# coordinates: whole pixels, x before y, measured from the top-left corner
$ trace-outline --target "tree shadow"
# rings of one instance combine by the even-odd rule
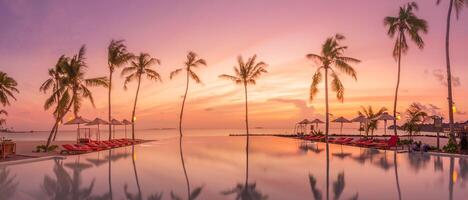
[[[11,199],[12,197],[17,191],[18,182],[16,180],[15,182],[16,176],[16,175],[11,176],[11,171],[9,170],[4,166],[0,167],[0,199],[5,200]]]

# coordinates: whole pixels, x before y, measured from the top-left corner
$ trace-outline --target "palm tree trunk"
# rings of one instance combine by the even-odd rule
[[[179,148],[181,161],[184,174],[187,187],[187,192],[188,198],[186,199],[190,200],[190,192],[191,194],[190,184],[187,171],[185,166],[185,162],[183,154],[182,143],[182,134],[179,138]]]
[[[187,68],[186,86],[185,94],[184,94],[181,110],[179,120],[179,131],[181,137],[182,135],[182,124],[184,108],[189,87],[189,70],[191,69]]]
[[[132,145],[132,161],[134,172],[136,182],[138,191],[138,196],[139,198],[137,199],[142,199],[142,196],[141,189],[138,176],[137,171],[135,160],[135,156],[134,147],[136,146]]]
[[[325,67],[325,99],[326,109],[326,113],[325,120],[326,118],[325,127],[325,139],[328,144],[329,127],[329,111],[328,94],[328,67]]]
[[[244,83],[245,101],[245,113],[246,131],[247,135],[246,136],[246,176],[245,185],[248,189],[248,185],[249,167],[248,169],[249,163],[248,165],[249,157],[249,134],[248,117],[248,98],[247,83]]]
[[[326,146],[326,154],[327,152],[326,159],[326,199],[329,200],[329,184],[330,168],[329,151],[329,145],[327,141]]]
[[[135,129],[135,114],[136,108],[138,97],[141,81],[141,74],[139,74],[138,81],[137,89],[135,97],[134,105],[132,115],[132,140],[135,140],[135,131],[134,133]]]
[[[73,104],[73,101],[71,101],[67,108],[62,114],[61,116],[56,119],[53,127],[50,133],[46,144],[46,148],[48,148],[50,146],[54,133],[56,134],[57,129],[58,131],[58,127],[59,123],[70,109]]]
[[[398,93],[400,81],[401,63],[401,47],[402,39],[401,35],[404,34],[400,32],[399,41],[398,60],[398,66],[397,79],[397,83],[395,91],[394,101],[393,116],[394,118],[393,122],[394,128],[394,134],[396,137],[397,133],[397,126],[396,122],[397,114],[397,110],[396,112],[397,107]]]
[[[111,140],[111,133],[112,127],[110,126],[112,126],[110,122],[111,122],[112,118],[111,113],[111,98],[112,82],[112,76],[113,72],[111,68],[110,70],[109,77],[109,81],[108,98],[108,114],[109,130],[109,135],[108,140]]]
[[[111,200],[113,199],[112,184],[111,173],[112,175],[111,170],[111,155],[112,157],[111,152],[113,150],[109,149],[108,171],[108,180],[109,192],[110,198]]]
[[[449,133],[450,140],[448,141],[455,142],[456,142],[454,134],[454,130],[453,125],[454,124],[453,107],[452,87],[451,78],[450,55],[449,49],[450,33],[450,28],[451,16],[453,5],[453,0],[450,0],[450,4],[449,6],[447,19],[446,32],[446,41],[445,39],[446,47],[446,58],[447,76],[448,96],[449,117],[449,122],[450,134]]]

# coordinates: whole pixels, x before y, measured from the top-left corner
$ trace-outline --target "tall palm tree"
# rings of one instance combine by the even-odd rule
[[[244,85],[245,103],[245,121],[247,137],[249,137],[248,114],[248,85],[255,85],[257,80],[262,74],[267,73],[266,69],[267,65],[264,61],[256,62],[256,55],[254,55],[248,59],[245,63],[240,55],[237,60],[239,65],[234,68],[235,75],[228,75],[224,74],[219,76],[221,78],[233,81],[235,84]],[[247,144],[249,141],[247,138]],[[248,143],[247,146],[248,148]]]
[[[19,91],[17,88],[18,84],[15,79],[14,79],[4,72],[0,71],[0,104],[4,105],[2,106],[4,107],[10,105],[10,98],[14,100],[16,100],[15,93],[19,93]]]
[[[45,102],[44,107],[46,110],[50,108],[55,104],[57,104],[55,111],[58,117],[56,119],[53,127],[49,135],[46,146],[49,146],[54,133],[57,130],[59,123],[70,110],[72,110],[74,116],[77,117],[84,100],[89,100],[92,105],[95,106],[93,97],[89,87],[93,87],[97,86],[108,87],[108,80],[106,77],[90,78],[86,78],[85,75],[86,68],[88,67],[85,61],[85,54],[86,52],[84,44],[80,49],[78,53],[68,60],[62,67],[62,75],[59,82],[59,86]],[[58,95],[60,95],[60,99],[56,100]]]
[[[201,82],[200,77],[199,79],[198,75],[192,70],[199,67],[200,66],[206,66],[207,64],[205,60],[201,58],[198,57],[196,53],[195,53],[191,51],[187,54],[187,61],[185,61],[184,66],[175,70],[174,71],[170,73],[170,79],[171,79],[181,72],[183,70],[187,71],[186,72],[186,87],[181,109],[179,121],[179,132],[181,136],[182,134],[182,123],[184,108],[188,91],[189,87],[189,83],[190,79],[193,79],[196,83],[200,84]]]
[[[419,49],[424,49],[424,42],[420,34],[421,32],[426,33],[428,32],[428,27],[427,22],[423,19],[418,18],[413,11],[418,9],[416,2],[411,2],[399,8],[399,14],[396,16],[388,16],[384,18],[384,25],[388,27],[387,35],[392,38],[396,37],[395,43],[393,51],[393,57],[397,60],[398,64],[397,82],[395,91],[393,113],[394,119],[394,134],[397,135],[396,123],[397,113],[397,107],[398,93],[400,81],[401,62],[401,58],[402,54],[406,54],[409,48],[407,41],[407,36],[417,45]]]
[[[43,83],[39,89],[41,91],[45,93],[49,92],[49,91],[55,94],[55,95],[52,100],[55,103],[59,102],[61,95],[60,93],[55,93],[55,91],[57,91],[60,86],[60,81],[63,75],[63,69],[64,65],[68,62],[69,58],[64,55],[60,56],[55,66],[54,67],[49,69],[48,72],[49,78],[45,81]],[[57,105],[54,112],[53,113],[54,119],[57,120],[59,116],[57,112],[58,110],[58,103]],[[53,140],[55,140],[56,135],[58,131],[58,127],[56,128],[53,134]]]
[[[132,139],[135,139],[134,127],[135,121],[135,114],[138,97],[139,92],[141,83],[142,76],[145,75],[145,77],[151,80],[158,81],[162,81],[160,74],[150,67],[156,64],[160,65],[160,60],[156,58],[152,58],[149,54],[145,53],[141,53],[132,59],[130,66],[123,69],[121,73],[125,78],[124,88],[127,89],[127,84],[132,81],[137,80],[138,82],[137,87],[132,114]]]
[[[420,130],[420,124],[425,123],[427,116],[428,118],[428,114],[422,110],[422,109],[418,104],[414,103],[410,105],[410,106],[406,111],[406,115],[407,121],[403,124],[402,128],[408,132],[411,139],[413,133],[418,133]]]
[[[113,72],[114,72],[116,68],[120,67],[126,64],[130,61],[133,56],[132,54],[127,51],[127,48],[124,43],[124,40],[111,40],[111,41],[108,47],[108,58],[109,78],[108,99],[108,121],[110,122],[112,120],[111,107],[111,100],[112,82]],[[109,123],[109,140],[111,139],[112,133],[112,125]]]
[[[313,60],[317,63],[318,67],[314,75],[313,74],[312,82],[310,90],[310,101],[312,101],[315,97],[318,92],[318,85],[322,80],[323,76],[325,80],[325,95],[326,113],[325,111],[326,119],[326,127],[325,129],[326,141],[328,141],[329,127],[329,114],[328,91],[328,74],[331,73],[330,75],[332,79],[331,83],[332,91],[336,92],[337,98],[342,103],[344,99],[344,87],[336,71],[336,69],[347,75],[351,76],[355,80],[357,80],[356,72],[351,64],[361,62],[358,59],[344,56],[344,51],[349,47],[343,46],[339,43],[346,38],[343,35],[337,34],[335,36],[327,38],[325,42],[322,46],[320,54],[310,54],[306,55],[306,57]],[[324,71],[324,75],[322,75],[322,70]]]
[[[453,7],[455,7],[455,12],[457,20],[458,20],[459,16],[459,12],[460,13],[463,6],[468,6],[468,0],[450,0],[448,11],[446,27],[446,35],[445,42],[446,58],[447,78],[448,96],[449,118],[450,138],[449,142],[455,142],[455,138],[453,130],[454,117],[453,116],[453,106],[454,106],[452,94],[452,85],[451,81],[452,77],[451,73],[449,45],[450,43],[450,27],[452,12]],[[442,0],[437,0],[437,5],[439,5],[441,1]]]
[[[365,107],[361,106],[362,111],[358,111],[358,114],[364,116],[369,120],[364,126],[364,131],[366,132],[366,136],[368,136],[369,132],[371,132],[372,137],[374,132],[378,127],[378,122],[379,122],[376,118],[381,115],[388,110],[386,109],[388,108],[382,107],[376,112],[374,110],[371,106]]]

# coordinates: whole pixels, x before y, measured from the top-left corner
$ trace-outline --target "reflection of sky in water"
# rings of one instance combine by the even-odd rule
[[[83,198],[96,199],[133,199],[171,199],[171,193],[183,199],[187,198],[186,180],[182,168],[179,151],[179,142],[177,138],[168,138],[135,147],[133,157],[131,147],[123,148],[78,156],[71,156],[64,160],[52,160],[0,167],[0,199],[48,199],[52,198],[63,199]],[[397,162],[398,181],[402,199],[449,199],[450,184],[453,183],[453,199],[464,199],[468,194],[468,159],[438,157],[416,154],[395,154],[391,151],[383,151],[345,146],[330,145],[329,190],[329,199],[398,199],[395,171],[395,157]],[[316,144],[287,138],[265,137],[251,137],[249,156],[249,185],[251,194],[270,199],[314,199],[314,197],[325,199],[327,194],[326,182],[326,155],[325,144],[321,143]],[[242,195],[242,188],[245,184],[245,137],[205,137],[185,137],[183,143],[184,160],[192,192],[200,192],[198,199],[232,199]],[[109,163],[111,167],[111,176],[109,180]]]

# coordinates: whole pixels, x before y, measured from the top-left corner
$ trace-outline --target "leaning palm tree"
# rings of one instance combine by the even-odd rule
[[[50,92],[56,94],[53,98],[53,102],[56,103],[60,101],[61,95],[60,93],[55,93],[55,91],[57,91],[60,86],[60,81],[63,75],[63,69],[64,65],[68,62],[69,58],[64,55],[60,56],[55,66],[54,67],[49,69],[48,72],[49,78],[43,82],[43,83],[39,89],[42,92],[46,93],[50,91]],[[53,114],[55,121],[59,117],[57,112],[55,111],[59,110],[56,108]],[[53,140],[55,140],[55,137],[58,131],[58,127],[53,134],[54,135]]]
[[[455,8],[455,14],[457,19],[459,18],[459,14],[463,6],[468,6],[468,0],[450,0],[448,11],[446,29],[445,47],[446,55],[447,80],[448,94],[449,119],[450,137],[449,143],[450,142],[455,142],[455,136],[453,130],[454,117],[453,116],[453,106],[452,87],[451,78],[452,80],[450,61],[450,54],[449,50],[450,38],[450,26],[452,14],[452,10],[454,6]],[[439,5],[441,1],[442,0],[437,0],[437,5]]]
[[[190,79],[193,79],[197,84],[201,83],[201,81],[197,74],[193,71],[194,69],[199,67],[200,66],[205,66],[207,65],[205,60],[201,58],[198,57],[196,53],[195,53],[191,51],[187,54],[187,61],[185,62],[183,67],[179,68],[174,71],[170,73],[170,79],[171,79],[178,74],[183,70],[185,70],[186,74],[186,87],[181,109],[179,120],[179,132],[181,136],[182,134],[182,121],[185,103],[189,87],[189,83]]]
[[[128,52],[123,40],[112,40],[109,45],[108,48],[108,58],[109,78],[108,99],[108,121],[110,122],[112,120],[111,107],[111,98],[112,84],[112,80],[113,72],[114,72],[116,68],[120,67],[126,64],[130,61],[133,56],[132,54]],[[109,122],[109,137],[108,139],[110,140],[112,135],[112,125]]]
[[[417,45],[419,49],[424,49],[424,42],[420,34],[421,32],[426,33],[428,32],[428,27],[427,22],[423,19],[418,18],[413,11],[418,9],[416,2],[412,2],[400,7],[398,16],[389,16],[384,18],[384,25],[388,27],[388,36],[392,38],[396,36],[393,52],[393,56],[398,62],[397,82],[395,91],[393,111],[394,121],[394,127],[396,127],[397,109],[398,92],[399,88],[400,80],[401,62],[401,58],[402,54],[406,54],[409,48],[407,41],[407,36]],[[398,129],[394,128],[394,134],[397,135],[397,130]]]
[[[131,62],[131,66],[124,68],[121,73],[122,76],[125,76],[124,89],[127,89],[127,84],[132,81],[136,80],[138,81],[136,93],[134,103],[132,114],[132,138],[134,141],[135,137],[134,128],[136,107],[141,83],[142,76],[145,75],[147,79],[153,80],[157,82],[162,80],[160,74],[152,69],[150,67],[156,64],[160,65],[160,59],[152,58],[149,54],[145,53],[140,53],[140,55],[133,58]]]
[[[410,105],[410,106],[406,111],[406,121],[403,125],[402,128],[409,133],[411,139],[412,138],[413,133],[417,133],[420,132],[420,125],[425,122],[428,116],[429,115],[425,112],[423,110],[418,104],[414,103]]]
[[[337,98],[342,103],[344,99],[344,87],[340,79],[336,70],[340,71],[347,75],[351,76],[355,80],[357,80],[356,73],[351,63],[357,63],[361,62],[358,59],[344,56],[344,52],[348,47],[340,45],[340,41],[344,40],[346,38],[343,35],[337,34],[335,36],[327,38],[325,42],[322,46],[321,53],[319,54],[308,54],[306,57],[313,60],[317,63],[318,67],[314,75],[313,74],[312,82],[310,90],[310,101],[314,100],[315,97],[318,92],[318,85],[322,80],[323,76],[325,80],[325,100],[326,110],[325,114],[326,118],[326,127],[325,129],[326,141],[328,141],[329,127],[329,114],[328,91],[328,78],[329,72],[332,79],[331,83],[332,91],[336,92]],[[324,75],[322,75],[322,70],[324,71]]]
[[[0,71],[0,102],[3,106],[4,107],[10,105],[10,98],[14,100],[16,100],[15,94],[13,93],[19,93],[19,91],[17,88],[18,84],[15,79],[14,79],[4,72]]]
[[[84,100],[89,100],[92,105],[95,106],[94,99],[89,87],[93,87],[97,86],[108,87],[108,81],[106,77],[90,78],[85,78],[85,73],[87,66],[85,59],[85,47],[83,44],[78,53],[68,60],[68,62],[64,63],[62,67],[62,75],[59,82],[59,88],[56,89],[46,101],[44,105],[45,110],[50,109],[53,105],[57,104],[55,111],[54,111],[58,117],[56,119],[53,127],[49,135],[46,145],[47,147],[50,145],[53,135],[56,131],[60,122],[69,111],[72,111],[74,116],[77,117]],[[57,100],[57,95],[60,95],[60,99]]]
[[[238,66],[234,68],[235,75],[228,75],[224,74],[219,76],[220,78],[227,79],[232,81],[236,84],[243,85],[244,89],[245,99],[245,120],[247,137],[249,137],[248,114],[248,85],[255,85],[257,80],[262,74],[267,73],[266,66],[268,65],[264,62],[256,62],[256,54],[246,61],[245,63],[240,55],[238,58]]]
[[[383,107],[376,111],[370,106],[366,107],[361,106],[361,111],[358,111],[358,115],[360,115],[364,116],[369,120],[364,126],[364,130],[366,133],[366,138],[369,134],[369,131],[373,137],[374,130],[375,131],[378,127],[378,122],[379,122],[376,118],[383,114],[383,113],[387,111],[387,108]]]

